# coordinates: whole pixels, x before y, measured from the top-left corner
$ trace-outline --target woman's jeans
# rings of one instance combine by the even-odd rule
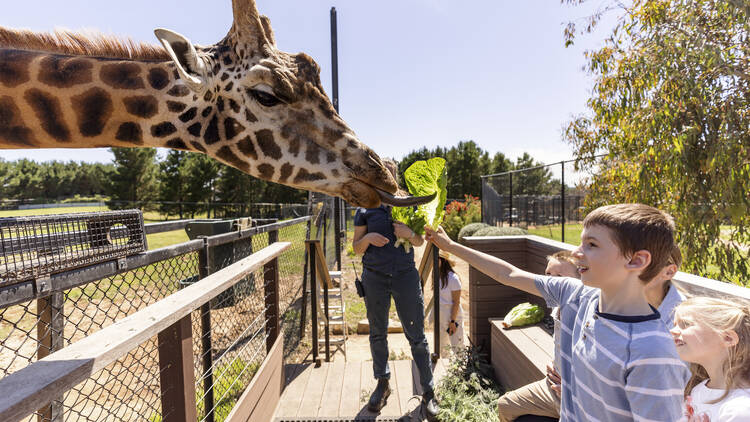
[[[389,379],[387,332],[391,297],[393,297],[398,315],[403,327],[405,335],[410,344],[412,357],[418,369],[421,383],[424,392],[433,391],[433,382],[428,344],[424,332],[424,303],[419,276],[416,268],[412,267],[396,274],[389,274],[366,268],[363,272],[362,279],[365,291],[365,301],[369,326],[369,338],[373,364],[374,375],[376,379],[384,378]]]

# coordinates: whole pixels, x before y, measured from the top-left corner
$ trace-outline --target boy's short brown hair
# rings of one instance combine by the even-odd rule
[[[601,225],[610,229],[614,241],[623,256],[627,257],[640,250],[648,250],[651,255],[651,263],[638,276],[643,281],[649,281],[655,277],[664,266],[668,264],[675,248],[674,235],[674,222],[671,216],[665,212],[644,204],[616,204],[599,207],[587,215],[583,223],[585,228],[595,225]]]

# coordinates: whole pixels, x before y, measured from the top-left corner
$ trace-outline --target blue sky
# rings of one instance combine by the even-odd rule
[[[561,5],[558,0],[468,0],[461,2],[442,0],[381,0],[375,1],[257,0],[259,11],[270,18],[279,49],[290,52],[306,51],[322,66],[321,77],[327,93],[331,95],[330,8],[335,5],[338,13],[340,113],[361,139],[380,155],[398,159],[410,151],[425,146],[451,146],[462,140],[473,140],[490,153],[502,152],[513,159],[528,150],[538,161],[553,162],[572,157],[571,148],[561,140],[562,127],[574,114],[583,113],[593,82],[583,71],[585,49],[599,48],[608,32],[606,23],[598,33],[579,38],[575,46],[564,49],[563,30],[567,21],[585,17],[588,10]],[[211,44],[223,38],[231,24],[231,0],[130,0],[126,2],[82,0],[51,1],[27,0],[3,4],[0,26],[46,31],[56,28],[96,30],[156,44],[153,29],[160,26],[182,33],[198,44]],[[113,156],[105,149],[83,150],[0,150],[3,159],[70,160],[109,162]]]

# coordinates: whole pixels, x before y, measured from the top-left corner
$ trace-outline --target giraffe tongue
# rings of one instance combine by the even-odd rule
[[[402,197],[398,197],[377,188],[373,188],[378,194],[382,202],[386,204],[399,207],[403,207],[419,205],[424,204],[430,201],[435,197],[436,193],[430,195],[417,197],[411,196]]]

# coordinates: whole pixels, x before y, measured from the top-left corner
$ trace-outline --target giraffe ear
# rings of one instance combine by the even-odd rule
[[[196,93],[200,93],[205,89],[206,83],[206,69],[204,61],[199,57],[195,48],[191,42],[187,38],[180,34],[170,30],[159,28],[154,30],[156,36],[162,44],[176,65],[177,70],[180,76],[191,89]]]

